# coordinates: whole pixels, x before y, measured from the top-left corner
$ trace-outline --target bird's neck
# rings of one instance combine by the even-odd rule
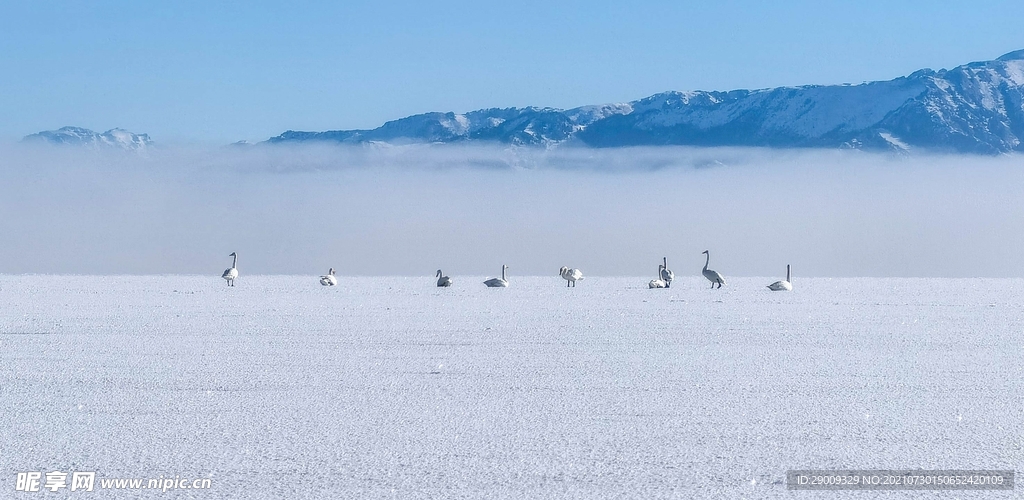
[[[705,265],[703,269],[705,271],[707,271],[710,257],[709,254],[706,254],[706,261]]]

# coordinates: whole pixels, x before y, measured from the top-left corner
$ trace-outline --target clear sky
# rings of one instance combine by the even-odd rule
[[[789,85],[850,83],[893,78],[927,66],[938,70],[1024,48],[1024,1],[815,1],[617,2],[594,1],[440,2],[405,1],[283,2],[225,2],[17,1],[0,2],[0,139],[9,140],[42,130],[73,124],[102,131],[116,126],[147,134],[162,143],[262,140],[288,129],[315,130],[377,127],[385,121],[427,111],[467,111],[480,108],[536,105],[566,108],[589,104],[629,101],[667,90],[721,90]]]

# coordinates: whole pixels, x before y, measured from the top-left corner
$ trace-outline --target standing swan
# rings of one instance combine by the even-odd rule
[[[238,275],[238,271],[236,267],[237,263],[237,256],[235,252],[232,252],[229,256],[233,257],[233,262],[231,267],[223,272],[222,278],[226,280],[228,286],[234,286],[234,282]]]
[[[658,274],[659,278],[649,282],[649,288],[653,289],[656,288],[666,288],[666,284],[664,280],[660,278],[662,274],[664,267],[663,265],[659,265],[659,269]]]
[[[667,268],[667,257],[663,257],[663,264],[660,270],[660,275],[662,280],[665,284],[665,288],[670,288],[671,283],[674,278],[674,273]]]
[[[326,275],[320,276],[320,284],[324,286],[333,286],[337,285],[337,281],[335,277],[335,272],[333,268],[330,268],[329,273]]]
[[[790,270],[790,265],[787,264],[787,275],[786,280],[782,281],[777,281],[767,286],[770,290],[775,291],[791,291],[792,289]]]
[[[725,283],[724,279],[718,272],[708,269],[710,257],[709,251],[705,250],[703,254],[707,255],[707,259],[704,267],[702,273],[704,277],[711,281],[712,285],[711,284],[712,289],[715,288],[715,284],[718,284],[718,288],[721,288]]]
[[[502,274],[501,278],[492,278],[485,281],[484,284],[488,287],[507,287],[509,283],[506,277],[506,272],[507,266],[503,264],[502,269]]]
[[[437,287],[448,287],[452,286],[453,282],[448,276],[443,276],[442,270],[438,269],[436,275],[437,279]]]
[[[560,270],[560,274],[563,279],[567,280],[567,287],[571,286],[574,287],[576,286],[576,281],[583,279],[583,273],[579,269],[563,266]]]

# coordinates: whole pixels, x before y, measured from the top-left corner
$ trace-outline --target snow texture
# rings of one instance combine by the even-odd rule
[[[772,293],[764,286],[779,278],[732,278],[724,290],[709,290],[697,267],[667,290],[647,290],[647,278],[589,278],[576,288],[566,288],[560,276],[512,277],[509,289],[485,289],[482,277],[454,276],[456,287],[438,290],[432,278],[339,278],[339,287],[321,287],[316,276],[252,276],[243,271],[236,288],[225,287],[219,275],[114,277],[25,275],[0,277],[0,471],[10,492],[16,471],[95,470],[98,478],[174,475],[212,478],[211,491],[173,491],[175,498],[794,498],[783,483],[787,468],[1018,469],[1024,459],[1021,330],[1024,325],[1024,280],[794,279],[793,293]],[[867,498],[863,492],[800,492],[801,499]],[[94,492],[89,498],[170,496],[143,492]],[[949,494],[890,492],[884,498],[949,498]],[[958,498],[992,498],[991,492],[958,492]]]

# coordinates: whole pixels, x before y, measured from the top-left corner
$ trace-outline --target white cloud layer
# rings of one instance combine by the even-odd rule
[[[518,275],[555,275],[562,264],[580,268],[589,275],[653,275],[663,255],[678,275],[699,274],[705,249],[711,250],[713,267],[727,276],[781,276],[789,263],[797,276],[1024,277],[1024,157],[933,156],[902,158],[851,151],[810,151],[716,148],[530,149],[489,146],[297,146],[154,149],[145,156],[14,144],[0,147],[0,273],[95,274],[217,274],[230,263],[227,253],[237,251],[242,274],[319,274],[334,266],[340,275],[431,275],[438,267],[453,275],[495,275],[505,263]]]

